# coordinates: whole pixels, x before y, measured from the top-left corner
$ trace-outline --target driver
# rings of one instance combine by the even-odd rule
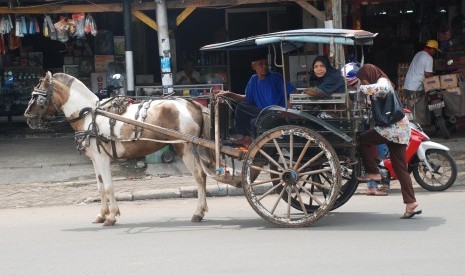
[[[247,146],[251,144],[252,138],[255,134],[255,122],[261,110],[269,106],[275,105],[285,107],[284,86],[284,81],[282,75],[276,72],[269,71],[266,57],[260,57],[251,62],[251,67],[256,73],[249,80],[245,90],[245,95],[239,94],[229,91],[220,91],[215,93],[217,97],[221,96],[230,98],[238,103],[235,112],[235,130],[234,132],[244,137],[232,141],[233,143]],[[286,92],[287,96],[297,89],[287,81],[286,86]]]

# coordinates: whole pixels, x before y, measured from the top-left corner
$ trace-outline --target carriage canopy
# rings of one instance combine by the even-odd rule
[[[286,45],[284,49],[292,50],[299,47],[304,43],[315,43],[353,45],[373,45],[373,41],[377,34],[362,30],[338,29],[326,29],[321,28],[317,29],[301,29],[284,31],[259,35],[230,41],[206,45],[199,49],[204,51],[225,50],[247,50],[266,46],[270,44],[278,43],[282,42]]]

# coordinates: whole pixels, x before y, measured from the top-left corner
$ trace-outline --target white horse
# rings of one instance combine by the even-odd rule
[[[98,97],[93,93],[79,80],[69,75],[61,73],[52,74],[48,71],[45,76],[35,88],[25,114],[29,126],[33,129],[45,128],[48,122],[61,110],[75,131],[80,147],[92,161],[96,176],[98,188],[101,199],[101,209],[93,222],[109,226],[114,225],[120,212],[114,193],[110,164],[113,159],[127,159],[145,156],[158,150],[166,145],[163,141],[173,141],[174,138],[125,123],[97,115],[93,112],[100,104]],[[207,109],[197,102],[183,99],[162,99],[144,102],[140,104],[128,104],[126,108],[122,108],[120,114],[127,118],[178,131],[185,134],[209,139],[210,125],[210,117]],[[194,177],[198,186],[198,203],[197,208],[192,218],[192,222],[200,222],[208,209],[206,199],[206,175],[202,169],[199,157],[192,143],[173,143],[174,148]]]

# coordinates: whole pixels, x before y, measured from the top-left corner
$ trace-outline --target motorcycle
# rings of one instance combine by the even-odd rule
[[[432,118],[437,128],[441,134],[444,139],[449,139],[450,135],[449,131],[446,126],[445,115],[445,102],[442,93],[443,93],[441,89],[436,89],[426,92],[427,105],[429,112],[433,115]]]
[[[124,78],[122,74],[113,74],[107,81],[109,85],[104,89],[101,90],[96,93],[97,97],[101,100],[107,98],[116,97],[114,96],[124,95]]]
[[[449,148],[436,142],[431,141],[429,137],[425,134],[419,124],[410,120],[411,134],[409,143],[407,147],[406,160],[408,164],[409,173],[412,173],[417,183],[423,188],[429,191],[443,191],[447,189],[455,183],[458,174],[456,162],[449,152]],[[392,167],[392,163],[386,153],[379,163],[379,170],[382,177],[381,183],[389,186],[390,180],[396,180],[396,175]],[[409,110],[404,110],[409,119],[413,117]]]

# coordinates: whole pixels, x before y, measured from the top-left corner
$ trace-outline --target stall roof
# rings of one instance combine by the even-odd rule
[[[326,29],[320,28],[318,29],[305,29],[291,30],[272,33],[259,35],[246,38],[203,46],[201,50],[207,51],[212,50],[244,50],[258,48],[267,46],[269,44],[284,42],[288,45],[293,45],[304,42],[315,43],[323,43],[328,44],[330,43],[348,45],[373,45],[373,40],[378,34],[362,30],[336,29]]]

